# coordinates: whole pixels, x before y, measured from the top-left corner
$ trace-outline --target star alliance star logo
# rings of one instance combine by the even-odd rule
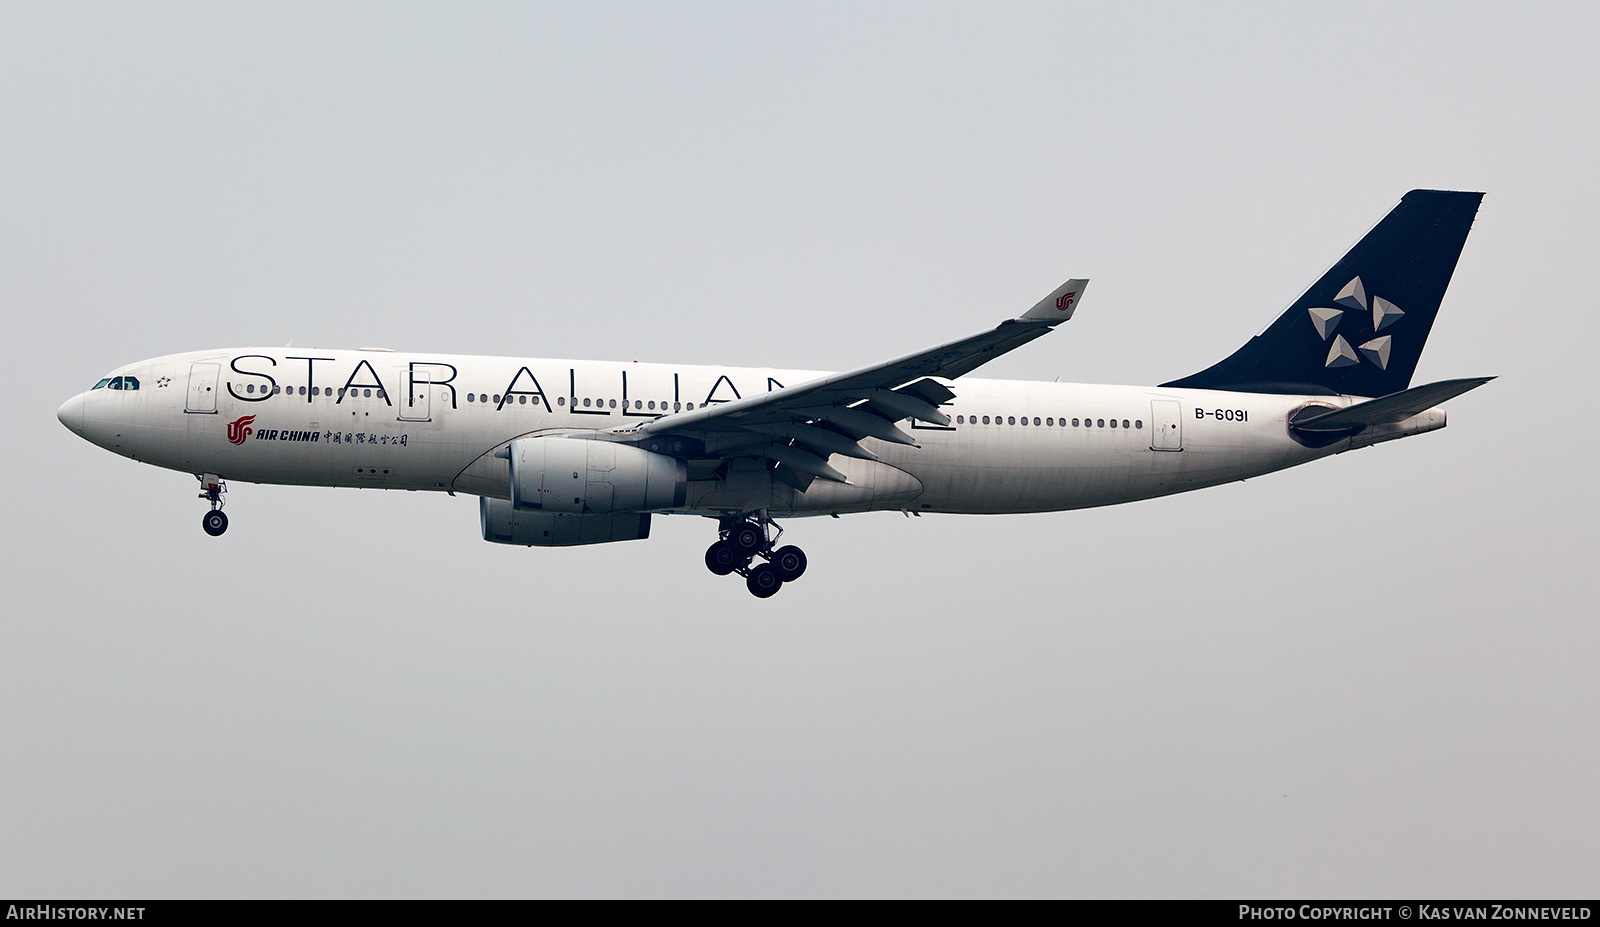
[[[1319,335],[1325,341],[1332,340],[1325,364],[1326,368],[1340,368],[1358,365],[1365,359],[1385,371],[1390,356],[1391,336],[1383,335],[1371,339],[1353,348],[1343,335],[1335,334],[1347,310],[1365,313],[1370,309],[1364,285],[1358,275],[1345,285],[1333,299],[1334,306],[1311,308],[1307,311]],[[1405,314],[1400,308],[1382,297],[1374,296],[1371,300],[1372,330],[1374,335],[1399,321]]]

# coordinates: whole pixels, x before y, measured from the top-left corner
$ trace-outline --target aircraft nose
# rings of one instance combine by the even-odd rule
[[[71,431],[81,437],[84,437],[84,394],[78,394],[61,405],[58,409],[57,416],[61,423]]]

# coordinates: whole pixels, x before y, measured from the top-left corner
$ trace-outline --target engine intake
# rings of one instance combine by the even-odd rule
[[[677,508],[685,504],[687,489],[687,467],[683,461],[628,445],[589,439],[544,437],[514,440],[509,446],[511,507],[516,510],[568,514],[636,513]]]

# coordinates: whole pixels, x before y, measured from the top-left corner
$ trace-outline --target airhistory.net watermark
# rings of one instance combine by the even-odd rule
[[[7,906],[5,916],[6,920],[142,920],[146,909],[142,907],[103,907],[44,905],[20,905],[12,904]]]

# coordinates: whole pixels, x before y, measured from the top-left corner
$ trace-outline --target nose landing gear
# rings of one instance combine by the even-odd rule
[[[209,500],[212,509],[204,515],[202,521],[203,530],[210,536],[215,537],[222,535],[228,527],[228,518],[222,510],[224,503],[222,496],[228,491],[225,482],[215,474],[196,474],[204,490],[199,494],[199,498]]]
[[[767,598],[777,593],[785,583],[798,579],[806,571],[807,557],[799,547],[791,545],[774,550],[774,545],[782,530],[770,538],[768,529],[777,524],[761,512],[752,520],[741,517],[725,518],[719,520],[719,540],[706,551],[705,559],[708,570],[717,575],[739,574],[745,577],[748,590],[759,598]],[[766,562],[750,566],[751,560],[761,557]]]

